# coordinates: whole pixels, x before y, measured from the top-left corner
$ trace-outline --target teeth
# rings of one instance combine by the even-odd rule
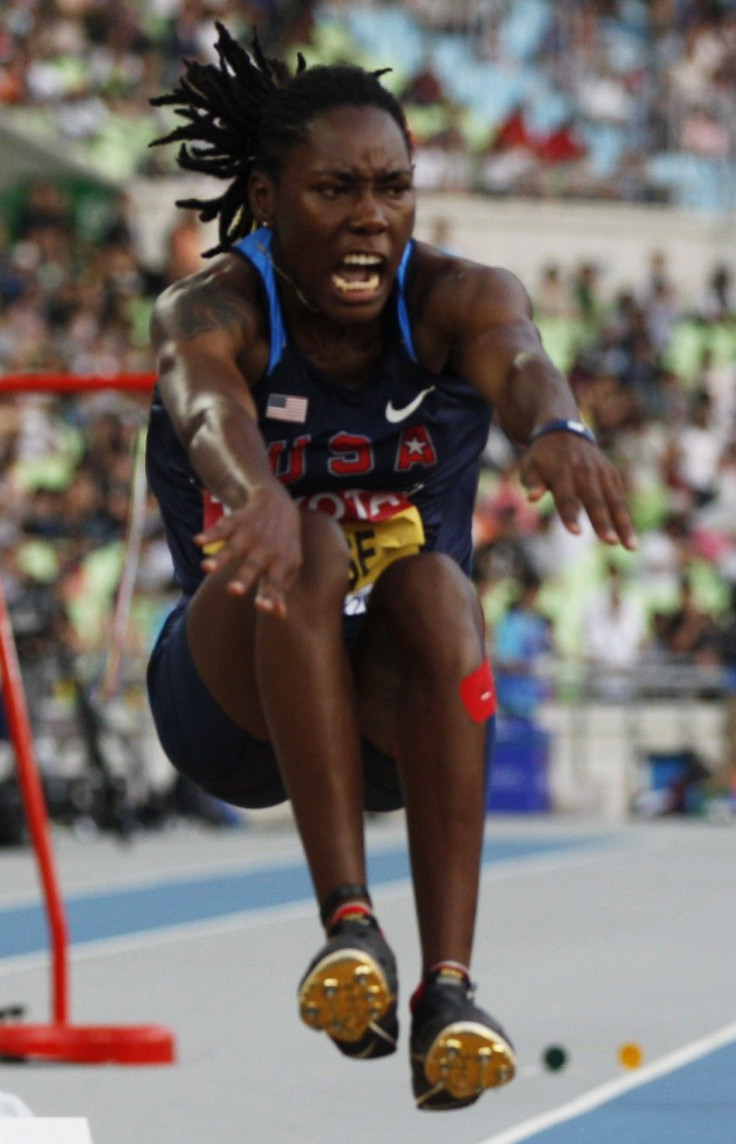
[[[348,265],[373,266],[377,266],[381,264],[382,260],[379,256],[357,253],[345,255],[342,263]]]
[[[335,286],[341,291],[347,293],[353,292],[358,293],[377,291],[380,286],[380,276],[377,274],[370,275],[365,281],[357,282],[347,281],[337,274],[333,274],[332,279]]]

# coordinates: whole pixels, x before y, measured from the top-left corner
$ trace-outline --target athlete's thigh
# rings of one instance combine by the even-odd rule
[[[207,690],[230,718],[257,738],[267,740],[269,736],[259,699],[255,670],[255,636],[257,617],[255,606],[255,589],[243,597],[234,596],[227,592],[227,583],[233,573],[228,567],[206,577],[197,590],[189,606],[186,623],[187,639],[192,659]]]
[[[449,643],[469,650],[470,655],[483,655],[484,639],[482,612],[475,590],[461,569],[447,557],[429,553],[404,558],[395,562],[383,573],[371,594],[367,614],[355,647],[354,665],[361,733],[384,752],[394,753],[396,721],[401,717],[402,677],[406,675],[407,667],[418,663],[422,657],[447,657]]]
[[[231,719],[217,703],[203,682],[192,660],[186,630],[188,604],[183,601],[167,618],[153,648],[147,671],[147,685],[150,707],[160,741],[169,760],[178,771],[211,795],[242,807],[263,807],[284,801],[286,794],[271,744],[258,739]]]

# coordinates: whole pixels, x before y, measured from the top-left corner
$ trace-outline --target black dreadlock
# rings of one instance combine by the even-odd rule
[[[208,200],[178,200],[176,206],[197,210],[203,223],[218,219],[219,244],[205,253],[207,257],[224,251],[251,232],[255,221],[248,203],[247,186],[252,171],[260,169],[277,178],[284,152],[305,139],[306,126],[316,114],[343,105],[374,106],[387,111],[398,124],[411,154],[411,141],[403,110],[393,95],[378,82],[387,69],[370,73],[351,65],[316,66],[308,68],[300,52],[295,76],[282,61],[265,57],[255,31],[249,54],[218,21],[216,48],[219,66],[184,60],[185,72],[177,88],[150,101],[155,106],[171,106],[186,123],[150,145],[182,142],[177,158],[181,168],[232,181],[224,194]],[[187,143],[206,144],[188,148]]]

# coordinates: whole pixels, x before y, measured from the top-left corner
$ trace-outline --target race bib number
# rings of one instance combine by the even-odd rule
[[[350,550],[350,578],[344,611],[349,614],[358,614],[365,610],[368,595],[378,577],[393,561],[420,552],[425,542],[425,533],[421,516],[417,508],[400,493],[373,493],[357,490],[314,494],[301,501],[306,507],[327,513],[338,521],[346,537]]]
[[[388,520],[369,524],[347,523],[342,526],[350,547],[350,573],[349,594],[361,593],[368,585],[372,585],[385,568],[395,560],[420,551],[425,539],[421,518],[415,506],[409,507]]]

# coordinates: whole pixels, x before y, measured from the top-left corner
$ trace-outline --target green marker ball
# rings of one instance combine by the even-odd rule
[[[543,1052],[543,1062],[545,1067],[551,1071],[559,1071],[564,1067],[568,1059],[567,1051],[561,1046],[557,1045],[551,1045]]]

